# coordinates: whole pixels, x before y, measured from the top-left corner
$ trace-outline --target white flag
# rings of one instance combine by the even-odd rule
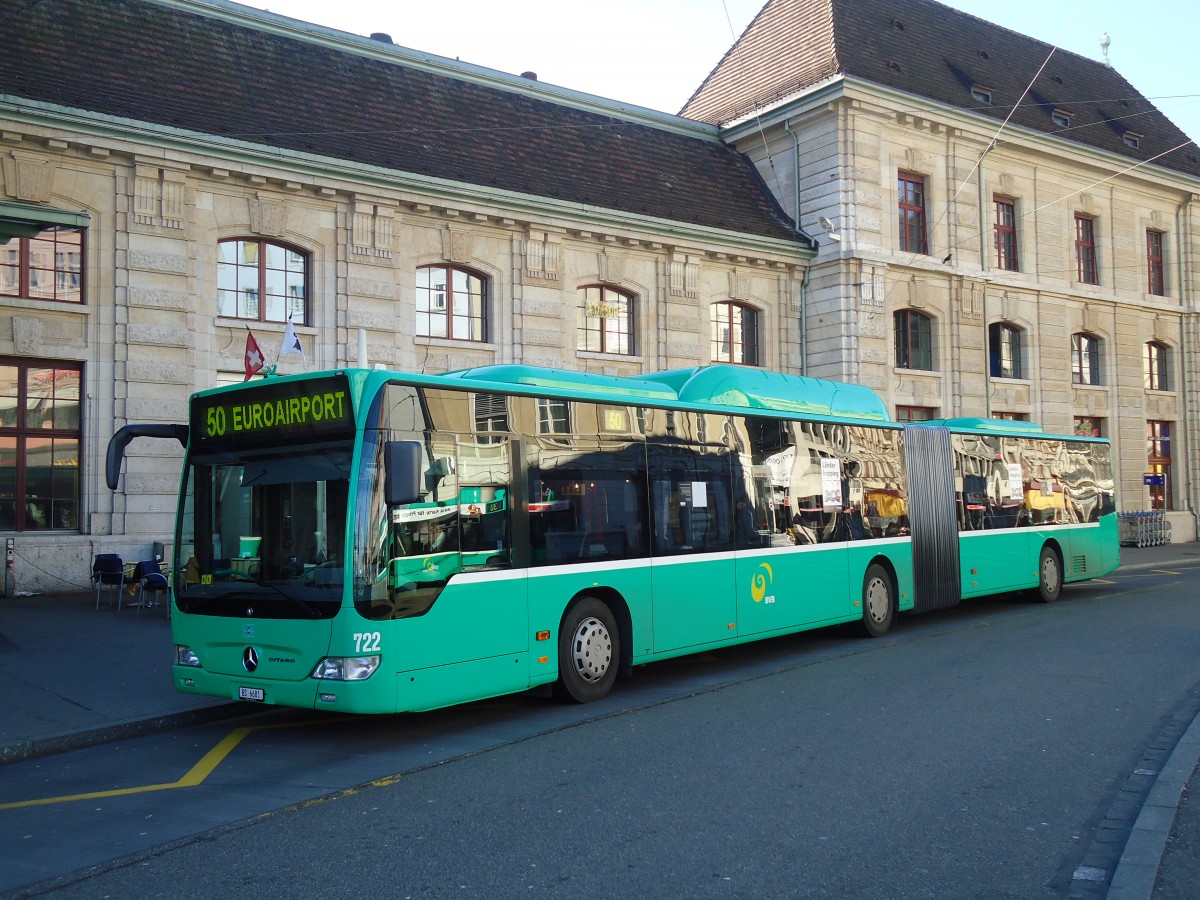
[[[289,313],[279,355],[281,357],[291,354],[297,354],[301,355],[302,359],[306,359],[301,343],[292,323],[291,313]]]

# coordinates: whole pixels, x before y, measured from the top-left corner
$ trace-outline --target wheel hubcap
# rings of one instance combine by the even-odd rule
[[[1059,579],[1056,560],[1053,556],[1048,556],[1043,560],[1042,574],[1043,584],[1048,590],[1053,591],[1057,589]]]
[[[883,622],[887,617],[889,605],[889,593],[887,585],[881,579],[873,579],[867,587],[865,598],[867,613],[874,622],[879,623]]]
[[[572,657],[575,670],[583,681],[593,683],[602,679],[611,665],[612,645],[611,635],[603,623],[595,617],[588,617],[577,628],[572,645]]]

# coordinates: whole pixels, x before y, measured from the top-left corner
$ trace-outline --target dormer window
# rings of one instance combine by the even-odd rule
[[[1073,114],[1062,110],[1057,109],[1051,112],[1052,123],[1061,128],[1070,128]]]
[[[974,86],[971,90],[971,95],[974,100],[982,104],[991,105],[993,101],[992,96],[992,89],[979,86]]]
[[[1135,149],[1140,149],[1140,142],[1143,136],[1138,133],[1130,131],[1125,131],[1122,136],[1123,142],[1129,147]]]

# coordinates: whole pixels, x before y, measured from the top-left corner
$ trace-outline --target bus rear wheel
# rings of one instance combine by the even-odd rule
[[[893,587],[889,574],[883,566],[876,563],[869,566],[864,577],[862,600],[862,615],[861,626],[866,635],[872,637],[881,637],[889,631],[894,619],[896,606]]]
[[[564,616],[558,640],[559,678],[554,687],[554,693],[560,699],[578,703],[585,703],[600,699],[608,693],[616,678],[620,656],[620,637],[613,614],[606,605],[592,597],[584,597],[574,604]]]
[[[1038,596],[1043,603],[1052,603],[1058,600],[1060,596],[1063,582],[1062,575],[1062,565],[1058,554],[1051,546],[1047,545],[1041,549],[1038,567],[1039,576],[1038,587]]]

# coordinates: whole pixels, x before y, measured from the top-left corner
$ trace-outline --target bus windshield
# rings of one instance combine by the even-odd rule
[[[345,524],[351,447],[347,444],[316,449],[248,453],[235,460],[224,454],[191,458],[187,470],[176,565],[178,606],[182,611],[201,615],[296,619],[333,617],[342,599]]]

